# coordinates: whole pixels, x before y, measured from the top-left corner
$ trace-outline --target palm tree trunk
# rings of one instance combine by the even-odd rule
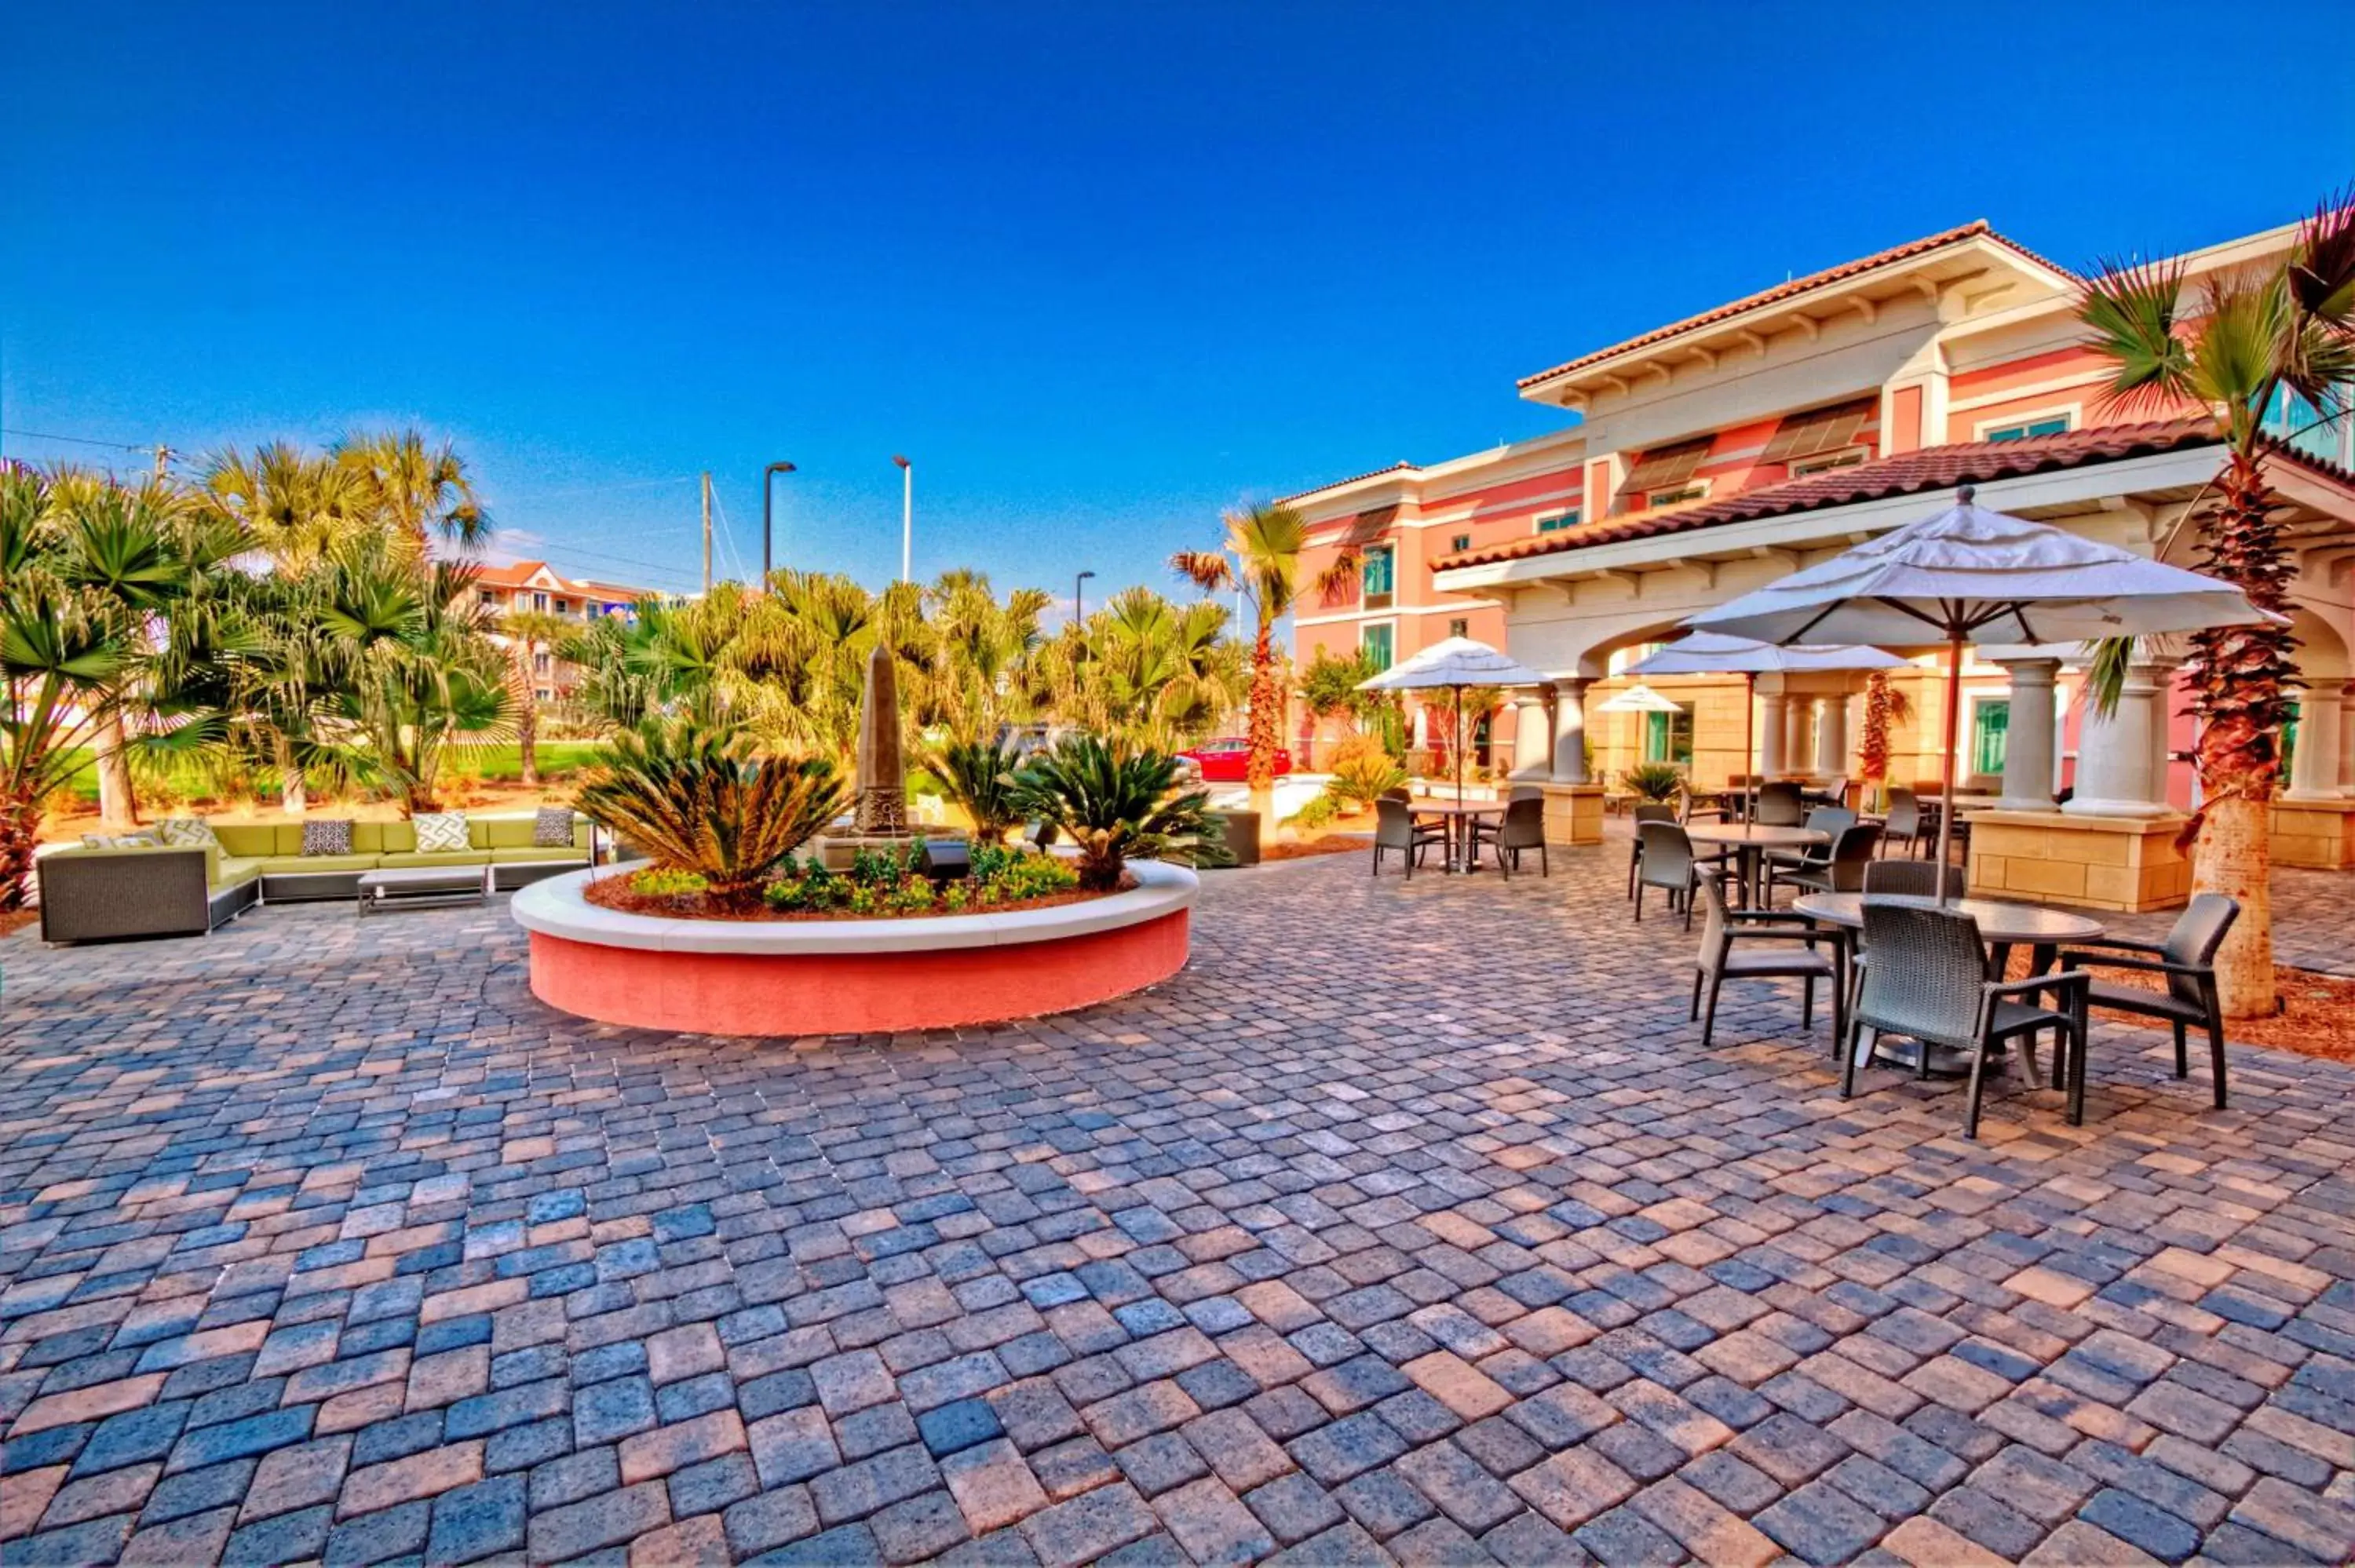
[[[535,647],[527,639],[517,643],[517,732],[519,753],[519,781],[525,789],[536,789],[540,783],[536,753],[537,735],[537,711]]]
[[[130,770],[122,722],[119,714],[109,713],[100,720],[95,733],[101,824],[114,830],[132,828],[137,823],[137,802]]]
[[[0,801],[0,911],[13,911],[26,906],[42,811],[39,800],[20,794]]]
[[[282,809],[284,814],[298,818],[305,815],[307,809],[306,783],[303,769],[295,758],[291,739],[282,732],[273,735],[274,763],[281,776]]]
[[[2213,629],[2192,635],[2193,711],[2202,724],[2196,757],[2204,796],[2193,855],[2193,890],[2223,894],[2241,904],[2241,916],[2216,958],[2218,988],[2224,1013],[2236,1018],[2268,1016],[2276,1011],[2270,905],[2270,809],[2280,770],[2280,736],[2289,710],[2285,687],[2294,673],[2295,638],[2285,624]],[[2238,586],[2257,607],[2281,612],[2293,567],[2272,514],[2273,501],[2259,461],[2250,450],[2235,449],[2220,481],[2222,502],[2207,524],[2204,569]]]
[[[1282,695],[1276,675],[1271,621],[1263,615],[1260,620],[1252,653],[1252,673],[1248,703],[1247,733],[1247,779],[1252,810],[1258,815],[1260,841],[1263,849],[1276,842],[1276,816],[1273,800],[1273,765],[1280,740]]]

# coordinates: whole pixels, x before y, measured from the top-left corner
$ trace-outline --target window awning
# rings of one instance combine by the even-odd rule
[[[1761,463],[1786,462],[1854,446],[1859,429],[1877,413],[1878,397],[1866,397],[1784,418],[1760,456]]]
[[[1709,452],[1712,438],[1705,436],[1647,450],[1634,466],[1618,493],[1621,499],[1639,503],[1647,493],[1680,486],[1692,477]]]
[[[1397,503],[1357,514],[1339,541],[1342,549],[1359,548],[1376,541],[1388,532],[1401,509]]]

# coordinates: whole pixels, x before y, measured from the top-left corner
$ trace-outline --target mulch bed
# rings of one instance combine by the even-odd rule
[[[1342,833],[1330,833],[1312,840],[1282,842],[1263,849],[1262,863],[1289,861],[1329,854],[1365,851],[1370,847],[1368,838]]]
[[[1084,902],[1111,895],[1078,890],[951,911],[938,907],[916,910],[879,910],[858,915],[847,910],[780,911],[760,903],[744,909],[715,906],[704,894],[664,895],[640,894],[629,885],[629,873],[591,880],[582,894],[589,903],[615,911],[656,917],[760,922],[869,921],[1028,911]],[[1138,885],[1133,877],[1124,875],[1118,892],[1129,891]]]
[[[2355,1063],[2355,980],[2279,965],[2274,973],[2284,1011],[2271,1018],[2226,1020],[2226,1037],[2230,1043],[2263,1046],[2334,1061]],[[2099,982],[2157,991],[2163,987],[2163,977],[2137,972],[2094,968]],[[2094,1018],[2166,1033],[2170,1027],[2165,1021],[2095,1008]],[[2025,956],[2014,960],[2015,978],[2025,978]],[[2193,1048],[2204,1050],[2204,1038],[2194,1029]]]
[[[25,907],[0,913],[0,937],[4,937],[36,923],[39,917],[38,907]]]

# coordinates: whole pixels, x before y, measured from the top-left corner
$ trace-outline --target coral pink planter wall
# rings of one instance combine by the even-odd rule
[[[531,938],[531,985],[536,996],[562,1011],[608,1022],[671,1031],[734,1035],[789,1035],[906,1031],[1039,1016],[1102,1001],[1167,979],[1183,967],[1188,952],[1188,912],[1182,909],[1135,926],[1014,946],[901,952],[783,956],[662,951],[603,947],[534,932]]]
[[[527,886],[515,898],[513,916],[530,934],[532,991],[549,1006],[601,1022],[673,1032],[764,1036],[898,1032],[1034,1017],[1090,1005],[1165,980],[1184,967],[1189,951],[1189,908],[1199,883],[1191,870],[1145,863],[1132,868],[1138,886],[1106,897],[1031,910],[900,919],[759,922],[698,921],[626,914],[589,904],[583,891],[595,872],[574,873]]]

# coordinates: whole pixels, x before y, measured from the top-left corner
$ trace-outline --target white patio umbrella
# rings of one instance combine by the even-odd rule
[[[1902,667],[1907,661],[1874,647],[1840,644],[1796,644],[1787,646],[1717,633],[1694,631],[1628,667],[1629,673],[1651,674],[1740,673],[1745,677],[1745,819],[1753,818],[1756,789],[1754,721],[1756,676],[1761,673],[1842,671]]]
[[[1466,688],[1546,685],[1550,678],[1515,662],[1491,646],[1468,638],[1450,637],[1433,644],[1382,673],[1359,683],[1359,690],[1389,691],[1449,689],[1455,691],[1455,758],[1457,797],[1460,801],[1463,790],[1463,734],[1462,691]]]
[[[1682,711],[1682,705],[1659,693],[1646,683],[1639,683],[1596,705],[1599,712],[1674,713]]]
[[[2051,527],[1975,506],[1972,487],[1963,486],[1947,510],[1892,531],[1687,620],[1691,627],[1788,645],[1809,641],[1906,646],[1943,642],[1948,654],[1939,862],[1945,863],[1951,840],[1962,657],[1965,642],[2004,643],[2075,642],[2264,622],[2271,618],[2232,585]]]

